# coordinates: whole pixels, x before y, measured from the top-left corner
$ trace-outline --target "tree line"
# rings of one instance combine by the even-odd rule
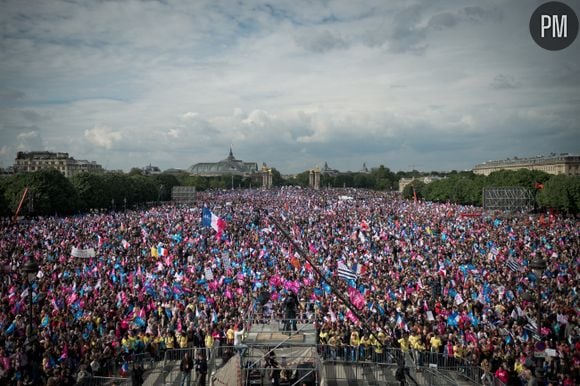
[[[539,207],[555,209],[562,212],[575,213],[580,212],[580,176],[552,175],[541,171],[524,169],[515,171],[505,170],[494,172],[487,176],[477,175],[471,172],[461,172],[427,184],[419,180],[414,181],[405,187],[402,194],[404,198],[413,199],[415,195],[419,199],[437,202],[450,202],[460,204],[482,206],[482,192],[484,187],[524,187],[532,190]]]
[[[218,177],[191,176],[187,173],[145,175],[138,169],[132,169],[129,173],[115,172],[99,174],[84,173],[68,178],[56,170],[46,170],[0,178],[0,216],[14,215],[24,191],[28,186],[28,194],[21,207],[20,215],[61,215],[87,212],[91,210],[122,210],[171,199],[171,191],[174,186],[195,186],[198,191],[210,189],[257,188],[261,186],[261,179],[259,175],[248,177],[227,175]],[[419,199],[437,202],[448,202],[478,206],[482,206],[482,191],[484,187],[520,186],[532,189],[540,206],[565,212],[580,213],[580,177],[561,175],[551,175],[543,172],[523,169],[516,171],[498,171],[487,176],[477,175],[471,172],[421,173],[415,170],[411,172],[394,172],[382,165],[367,173],[350,172],[331,175],[321,174],[321,188],[340,188],[344,187],[391,191],[397,190],[401,178],[419,177],[423,175],[438,175],[442,178],[428,184],[415,180],[404,189],[403,197],[413,199],[414,195]],[[273,186],[296,185],[306,187],[309,181],[309,170],[292,177],[284,179],[278,170],[272,169]]]

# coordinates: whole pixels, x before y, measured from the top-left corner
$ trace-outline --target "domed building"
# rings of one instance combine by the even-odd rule
[[[213,176],[234,175],[249,176],[258,172],[258,166],[256,162],[246,162],[236,159],[233,154],[232,148],[230,146],[229,154],[227,158],[218,162],[210,163],[198,163],[191,166],[188,170],[191,175],[204,176],[208,177]]]

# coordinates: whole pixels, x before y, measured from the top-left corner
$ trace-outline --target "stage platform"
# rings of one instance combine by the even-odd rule
[[[276,345],[285,342],[292,344],[316,345],[316,330],[313,323],[297,323],[297,331],[284,331],[280,322],[271,322],[269,323],[259,323],[253,324],[244,342],[249,345],[256,344],[261,344]]]

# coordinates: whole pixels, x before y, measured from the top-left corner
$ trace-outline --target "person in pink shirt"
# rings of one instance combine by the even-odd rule
[[[507,369],[507,363],[504,362],[496,371],[494,375],[498,379],[505,384],[508,384],[509,378],[509,373]]]

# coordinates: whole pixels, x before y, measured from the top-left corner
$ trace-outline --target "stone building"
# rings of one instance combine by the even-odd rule
[[[191,166],[188,170],[191,175],[206,176],[215,176],[232,175],[249,176],[258,173],[258,166],[256,162],[246,162],[236,159],[233,154],[231,147],[227,158],[218,162],[210,163],[198,163]]]
[[[59,171],[66,177],[71,177],[80,173],[86,172],[95,173],[101,173],[105,170],[94,161],[80,160],[76,160],[67,153],[59,152],[37,151],[31,152],[18,152],[15,161],[13,168],[15,173],[25,173],[48,169],[55,169]]]
[[[547,156],[541,156],[522,158],[515,157],[512,159],[489,161],[476,165],[473,169],[474,174],[487,175],[493,172],[501,170],[517,170],[521,169],[538,170],[551,174],[580,175],[580,156],[572,155],[565,153],[558,155],[553,153]]]

